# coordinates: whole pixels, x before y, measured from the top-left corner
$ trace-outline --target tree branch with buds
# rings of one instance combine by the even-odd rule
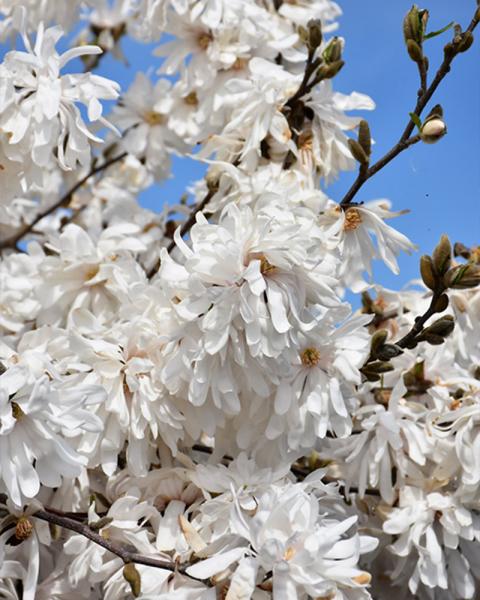
[[[432,111],[422,127],[420,117],[428,103],[443,80],[450,70],[453,61],[457,55],[466,51],[470,48],[473,42],[473,32],[480,21],[480,9],[477,8],[473,18],[466,30],[463,32],[456,29],[453,40],[444,47],[444,58],[431,84],[427,87],[427,75],[428,63],[417,40],[421,38],[422,42],[430,36],[423,31],[426,25],[425,15],[426,11],[419,11],[415,6],[406,16],[404,24],[404,32],[410,57],[419,65],[421,80],[421,86],[416,105],[406,126],[398,142],[384,156],[371,166],[369,166],[369,161],[360,161],[360,168],[358,176],[340,203],[341,206],[345,208],[349,206],[364,183],[389,163],[404,150],[421,140],[427,143],[435,141],[444,135],[446,129],[444,124],[438,123],[442,115],[438,113],[438,105],[436,114]],[[415,33],[411,32],[411,21],[417,20],[417,29]],[[412,136],[416,124],[420,129],[419,134]],[[435,140],[428,136],[435,135]],[[434,120],[434,116],[439,118]]]
[[[429,306],[423,314],[415,318],[413,326],[408,333],[395,343],[387,343],[388,332],[383,329],[376,332],[372,338],[370,354],[361,370],[364,376],[370,381],[377,381],[381,379],[382,374],[394,370],[390,360],[403,353],[404,349],[413,349],[421,342],[426,342],[433,345],[441,345],[453,331],[455,324],[452,316],[448,315],[442,317],[429,326],[425,328],[425,324],[433,315],[444,312],[449,304],[448,289],[466,289],[480,285],[480,266],[470,263],[463,265],[452,266],[452,247],[448,237],[444,234],[431,256],[425,255],[420,258],[420,271],[424,283],[432,292]]]

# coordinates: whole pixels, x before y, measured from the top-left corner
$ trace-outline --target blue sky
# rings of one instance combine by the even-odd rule
[[[436,145],[417,144],[398,157],[364,186],[355,200],[366,200],[389,197],[395,210],[410,209],[410,213],[390,222],[419,246],[419,256],[400,256],[401,273],[396,277],[380,264],[375,268],[375,281],[388,287],[399,288],[418,275],[418,261],[420,254],[430,252],[441,234],[445,232],[455,241],[461,241],[468,245],[480,243],[480,81],[479,75],[480,39],[466,54],[458,56],[431,104],[441,103],[444,108],[449,134]],[[376,110],[366,114],[375,142],[372,160],[378,159],[397,141],[407,122],[409,112],[414,108],[418,79],[416,65],[407,57],[402,34],[402,19],[411,5],[410,0],[340,0],[343,11],[338,34],[346,38],[345,67],[335,79],[335,88],[345,93],[355,90],[369,94],[377,104]],[[191,183],[203,175],[204,165],[187,159],[174,159],[173,177],[159,187],[155,186],[142,194],[142,205],[158,210],[165,202],[176,202]],[[125,90],[133,79],[137,70],[151,70],[152,77],[159,62],[151,53],[155,45],[141,45],[131,40],[123,40],[123,50],[132,66],[128,67],[109,57],[102,61],[99,73],[117,80]],[[475,0],[431,0],[421,6],[430,9],[429,30],[437,30],[451,21],[467,26],[474,11]],[[444,44],[450,39],[451,31],[426,42],[426,51],[431,59],[430,73],[432,77],[442,57]],[[326,190],[333,199],[340,200],[354,179],[354,173],[345,173]]]

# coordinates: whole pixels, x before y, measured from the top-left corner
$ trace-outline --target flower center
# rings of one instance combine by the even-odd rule
[[[271,264],[265,256],[262,256],[260,260],[260,269],[262,274],[265,275],[275,270],[276,268],[275,266]]]
[[[208,47],[213,38],[211,34],[207,32],[201,32],[197,37],[197,43],[199,47],[203,50],[206,50]]]
[[[284,560],[288,561],[292,559],[296,553],[296,551],[293,547],[289,546],[285,551],[283,556]]]
[[[236,70],[240,70],[244,69],[247,65],[248,63],[248,59],[240,57],[238,57],[235,61],[231,67],[231,69]]]
[[[310,367],[316,366],[319,362],[321,357],[319,350],[315,348],[311,347],[312,348],[306,348],[301,354],[301,360],[303,365]]]
[[[263,253],[253,252],[249,254],[246,261],[244,265],[248,265],[252,260],[260,260],[260,268],[261,274],[265,276],[273,272],[278,268],[274,265],[272,265]]]
[[[22,516],[17,522],[15,529],[15,536],[18,540],[23,541],[29,538],[33,530],[33,526],[30,520],[26,516]]]
[[[355,230],[359,227],[362,222],[362,217],[358,209],[354,208],[348,208],[345,213],[344,230],[347,231],[351,231]]]
[[[85,281],[89,281],[93,279],[98,273],[100,268],[99,265],[93,265],[88,268],[88,269],[85,274]]]
[[[143,116],[144,121],[150,125],[151,126],[161,125],[165,123],[165,115],[164,115],[153,110],[144,113]]]
[[[25,415],[25,414],[22,409],[16,402],[12,402],[11,404],[12,410],[12,414],[15,419],[15,420],[20,421]]]
[[[195,91],[193,91],[183,98],[183,99],[186,104],[190,106],[197,106],[198,104],[198,99],[197,95]]]
[[[313,134],[312,130],[307,130],[303,132],[299,135],[298,142],[298,147],[302,150],[311,152],[313,147]]]

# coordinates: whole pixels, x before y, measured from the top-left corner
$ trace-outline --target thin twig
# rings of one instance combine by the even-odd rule
[[[427,77],[427,65],[424,59],[418,63],[418,67],[420,79],[420,88],[418,92],[418,97],[421,98],[426,92],[428,88]]]
[[[410,138],[415,126],[414,122],[410,119],[396,145],[383,157],[363,173],[360,173],[342,200],[340,205],[344,207],[350,205],[355,196],[366,181],[412,144],[417,143],[420,139],[419,135]],[[454,58],[460,53],[455,49],[452,53],[446,53],[443,61],[429,87],[419,96],[413,113],[419,117],[444,78],[450,70]],[[466,31],[473,32],[479,21],[476,13]]]
[[[35,512],[32,516],[41,520],[61,527],[79,534],[85,537],[119,557],[125,564],[132,563],[139,564],[185,574],[189,564],[181,566],[175,562],[156,558],[151,556],[146,556],[130,550],[122,543],[116,543],[108,539],[90,528],[88,524],[82,523],[75,519],[69,517],[57,510],[54,511],[47,509]]]
[[[42,211],[36,215],[32,222],[26,225],[9,238],[5,240],[0,241],[0,250],[8,248],[14,248],[17,244],[24,236],[33,231],[33,229],[42,219],[51,214],[68,202],[76,191],[82,187],[90,178],[114,164],[120,161],[127,156],[127,151],[91,169],[89,173],[82,178],[65,194],[55,203]]]
[[[422,315],[415,318],[414,324],[409,332],[397,342],[395,344],[403,348],[407,348],[410,343],[414,341],[417,336],[422,332],[424,325],[429,318],[438,312],[435,307],[440,296],[445,292],[445,288],[439,286],[433,293],[430,304],[426,312]]]
[[[290,98],[286,104],[289,108],[293,108],[294,104],[303,97],[310,91],[313,86],[309,84],[310,79],[312,75],[321,62],[318,59],[314,61],[314,57],[316,49],[309,49],[303,78],[301,83],[296,93]]]

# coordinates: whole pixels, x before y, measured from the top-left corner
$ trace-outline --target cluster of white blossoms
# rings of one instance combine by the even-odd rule
[[[397,274],[397,255],[416,247],[386,221],[397,216],[387,200],[336,202],[328,196],[328,183],[344,170],[368,168],[371,142],[366,121],[347,112],[375,108],[368,95],[335,92],[332,82],[342,67],[343,40],[334,35],[341,10],[333,0],[0,0],[0,253],[0,598],[11,600],[141,599],[146,600],[382,600],[390,595],[407,600],[475,599],[480,587],[480,248],[454,247],[444,235],[432,255],[422,257],[420,286],[397,293],[372,284],[372,261],[379,259]],[[192,189],[193,200],[151,212],[137,203],[140,192],[170,175],[171,155],[192,157],[207,164],[207,174]],[[121,42],[124,35],[156,46],[152,70],[139,73],[128,90],[93,72],[106,52],[122,59]],[[355,312],[345,298],[347,292],[363,292],[363,307]],[[60,53],[61,38],[73,29],[75,47]]]

